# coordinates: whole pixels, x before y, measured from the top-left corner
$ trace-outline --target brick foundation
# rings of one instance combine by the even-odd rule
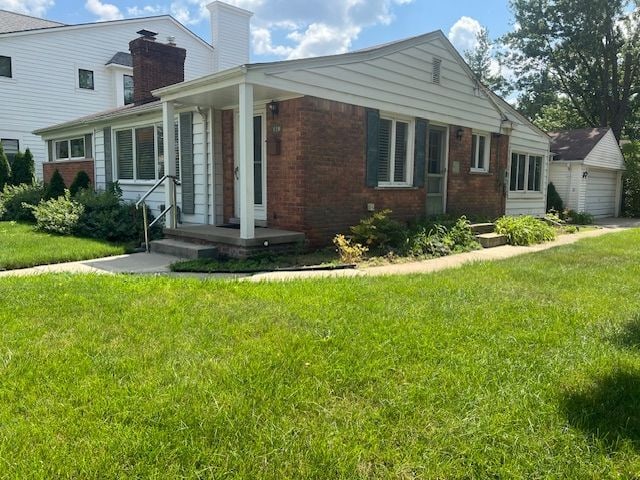
[[[94,171],[94,161],[90,159],[86,160],[71,161],[55,162],[47,162],[43,164],[43,178],[45,183],[49,183],[52,175],[56,169],[59,171],[64,181],[66,187],[69,188],[71,184],[74,180],[78,172],[83,170],[88,174],[92,186],[95,186]]]

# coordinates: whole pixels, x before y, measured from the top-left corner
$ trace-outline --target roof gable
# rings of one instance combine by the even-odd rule
[[[608,128],[586,128],[559,132],[549,132],[552,141],[551,146],[551,150],[555,155],[554,160],[562,161],[563,160],[584,160],[610,129]]]
[[[64,26],[63,23],[48,20],[23,14],[0,9],[0,34],[2,33],[26,31],[45,28]]]

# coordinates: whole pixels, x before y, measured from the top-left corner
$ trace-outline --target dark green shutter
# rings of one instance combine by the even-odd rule
[[[378,110],[367,109],[366,112],[367,146],[366,159],[366,186],[371,187],[376,187],[378,184],[378,159],[379,155],[378,146],[379,114]]]
[[[93,153],[92,138],[92,134],[86,134],[84,138],[85,138],[85,158],[89,159],[93,159]]]
[[[105,184],[107,185],[113,181],[113,162],[112,153],[111,130],[110,126],[103,129],[104,151],[105,177]]]
[[[180,135],[181,167],[182,205],[182,212],[186,214],[191,214],[195,213],[194,175],[193,134],[193,112],[180,113]]]
[[[413,184],[416,187],[424,187],[425,182],[426,151],[428,122],[424,119],[416,118],[415,137],[414,173]]]
[[[54,159],[53,140],[49,140],[47,141],[48,155],[48,161],[51,162],[52,162],[56,159]]]

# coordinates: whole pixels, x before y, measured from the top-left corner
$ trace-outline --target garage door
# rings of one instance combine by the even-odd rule
[[[606,217],[615,215],[617,182],[617,172],[613,171],[594,169],[590,169],[587,180],[586,201],[586,211],[597,217]]]

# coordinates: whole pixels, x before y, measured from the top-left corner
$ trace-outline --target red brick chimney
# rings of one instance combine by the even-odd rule
[[[134,84],[134,104],[139,105],[157,100],[150,92],[155,89],[179,83],[184,81],[184,64],[186,56],[186,50],[175,46],[172,42],[168,44],[163,44],[155,41],[156,33],[145,30],[138,31],[141,37],[129,42],[129,49],[132,56]]]

